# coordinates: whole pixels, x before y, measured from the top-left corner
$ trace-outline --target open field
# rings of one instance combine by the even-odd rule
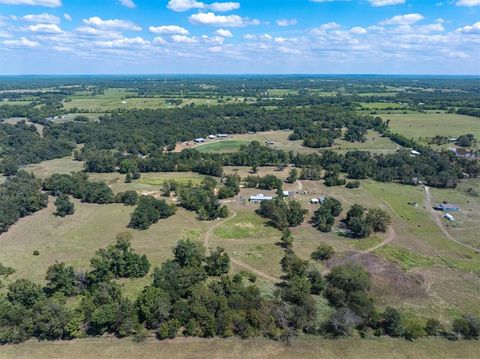
[[[470,133],[474,134],[477,138],[480,137],[480,119],[474,117],[454,114],[439,114],[429,113],[425,114],[419,113],[413,113],[409,114],[381,114],[382,120],[390,120],[390,127],[392,131],[403,135],[409,138],[420,139],[437,135],[452,137],[456,137],[460,135]]]
[[[213,142],[203,145],[196,147],[197,150],[202,153],[224,153],[235,152],[239,150],[242,145],[248,145],[251,141],[229,140],[223,140],[219,141]]]
[[[3,105],[15,105],[20,106],[24,105],[28,105],[33,102],[31,101],[24,100],[20,101],[15,101],[7,100],[3,99],[5,100],[0,100],[0,106]]]
[[[105,94],[96,95],[92,95],[88,93],[82,94],[77,94],[69,97],[68,101],[64,102],[64,108],[68,110],[75,108],[92,112],[103,112],[118,109],[146,109],[169,108],[175,107],[167,102],[167,98],[153,97],[138,97],[136,92],[128,91],[124,89],[119,89],[112,88],[105,90]],[[189,105],[193,103],[196,105],[217,105],[219,100],[207,98],[180,98],[183,102],[181,106]],[[236,99],[232,99],[234,102]]]
[[[396,305],[421,316],[436,315],[443,321],[448,322],[454,316],[464,312],[479,312],[480,287],[478,283],[480,256],[473,251],[447,239],[423,205],[425,192],[422,188],[363,180],[359,189],[351,190],[341,187],[325,187],[322,181],[302,181],[284,186],[287,191],[299,192],[294,196],[310,211],[305,223],[293,229],[295,253],[306,260],[321,242],[332,244],[338,254],[337,260],[350,259],[365,266],[375,278],[373,293],[380,305]],[[6,233],[0,235],[0,244],[5,250],[0,253],[0,263],[23,269],[7,280],[21,277],[42,280],[46,270],[56,260],[64,261],[78,268],[87,269],[89,260],[95,251],[114,242],[116,233],[126,230],[132,208],[116,204],[99,206],[76,202],[76,213],[64,219],[53,216],[53,204],[32,216],[22,219]],[[133,231],[133,246],[138,252],[147,254],[153,265],[158,265],[171,256],[171,248],[180,238],[189,238],[203,242],[210,248],[218,246],[224,247],[233,260],[232,271],[257,271],[263,275],[258,282],[263,291],[270,292],[273,284],[265,278],[278,278],[281,274],[279,262],[284,254],[278,244],[281,233],[267,224],[265,220],[253,213],[258,206],[247,201],[249,196],[256,193],[275,194],[257,189],[243,189],[238,197],[223,201],[230,209],[231,217],[223,221],[203,222],[197,220],[195,214],[179,209],[176,215],[154,225],[146,231]],[[388,211],[392,217],[394,234],[379,234],[360,241],[346,238],[336,229],[330,233],[321,233],[307,222],[318,206],[310,204],[308,200],[321,195],[335,197],[341,201],[344,209],[341,220],[354,202],[369,208],[379,207]],[[140,193],[158,195],[164,180],[173,179],[183,182],[199,183],[204,176],[192,173],[144,173],[141,179],[128,184],[124,183],[124,175],[116,173],[102,174],[90,174],[91,180],[103,180],[116,192],[134,190]],[[28,170],[43,178],[55,173],[66,173],[81,169],[83,164],[65,158],[28,166]],[[477,186],[473,179],[454,190],[433,190],[433,196],[442,200],[447,199],[460,205],[479,205],[464,192],[471,186]],[[134,298],[148,279],[122,281],[127,295]],[[260,176],[273,173],[284,180],[289,170],[277,171],[270,167],[259,168]],[[225,173],[237,173],[243,177],[248,176],[250,167],[225,167]],[[32,256],[33,250],[40,250],[40,257]],[[469,232],[473,241],[475,233],[474,225]],[[418,208],[411,206],[409,202],[419,202]],[[314,264],[324,271],[328,267]],[[454,235],[457,228],[448,228]]]
[[[267,142],[274,142],[269,147],[286,151],[293,151],[301,153],[318,153],[321,149],[309,148],[302,145],[302,141],[290,141],[288,138],[292,131],[270,131],[268,132],[260,132],[253,134],[232,135],[230,139],[222,140],[208,140],[206,143],[192,146],[201,152],[225,153],[237,151],[241,145],[249,143],[253,141],[257,141],[263,144]],[[332,147],[326,149],[332,150],[344,153],[350,150],[356,150],[369,151],[373,153],[391,153],[396,151],[399,147],[389,139],[381,136],[376,131],[368,131],[367,137],[367,141],[363,143],[356,142],[352,143],[341,139],[337,139]],[[189,146],[182,145],[177,146],[177,152]]]
[[[375,110],[396,109],[403,107],[401,104],[393,102],[362,102],[360,104],[363,110],[364,109]]]
[[[45,161],[37,164],[32,164],[24,167],[25,170],[29,172],[34,174],[38,177],[43,179],[48,177],[56,173],[63,174],[68,174],[74,172],[82,171],[84,163],[79,161],[74,161],[71,156],[69,156],[64,158]]]
[[[478,358],[479,344],[476,340],[466,341],[449,341],[442,339],[422,339],[411,342],[405,340],[384,338],[368,339],[348,339],[328,340],[309,337],[296,339],[291,346],[286,346],[280,343],[261,339],[246,340],[234,339],[210,339],[206,340],[191,338],[179,338],[172,341],[160,341],[150,338],[141,343],[134,343],[131,338],[122,339],[106,338],[89,338],[65,343],[53,342],[42,342],[30,341],[22,344],[5,346],[0,348],[0,356],[5,359],[14,358],[80,358],[84,359],[95,358],[164,358],[179,359],[184,358],[241,359],[245,358],[272,359],[329,359],[333,358],[378,359],[388,358],[397,359],[424,359],[428,358],[445,359],[471,359]]]
[[[2,249],[0,256],[0,263],[16,268],[17,272],[8,278],[8,282],[17,278],[28,278],[42,283],[47,269],[54,261],[62,261],[83,270],[88,269],[90,259],[96,250],[103,248],[115,242],[115,234],[126,231],[133,207],[129,207],[118,204],[102,205],[83,204],[75,200],[76,211],[74,215],[66,218],[61,218],[53,216],[54,208],[52,199],[49,207],[31,216],[22,219],[6,233],[0,235],[0,245]],[[159,265],[171,256],[171,249],[178,240],[185,238],[199,241],[208,224],[197,220],[194,213],[179,209],[173,217],[155,224],[147,231],[131,231],[133,235],[132,245],[137,252],[147,255],[153,266]],[[40,256],[31,255],[34,250],[39,250]],[[127,284],[135,286],[135,281]]]

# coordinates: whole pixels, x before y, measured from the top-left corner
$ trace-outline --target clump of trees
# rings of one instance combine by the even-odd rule
[[[194,186],[190,185],[182,186],[178,191],[180,205],[188,210],[195,211],[197,214],[199,219],[204,220],[213,220],[218,218],[220,214],[221,206],[217,196],[216,196],[214,191],[217,184],[216,180],[215,180],[210,177],[206,177],[200,186]]]
[[[150,264],[146,256],[134,253],[131,247],[132,234],[128,232],[117,234],[117,240],[115,244],[103,249],[98,250],[95,255],[91,260],[92,271],[88,273],[87,277],[90,283],[102,282],[107,279],[118,278],[140,278],[145,276],[148,272],[150,268]]]
[[[257,176],[249,176],[244,179],[244,183],[246,188],[257,188],[267,190],[282,189],[283,185],[282,180],[277,177],[273,175],[267,175],[263,177]]]
[[[300,203],[293,200],[289,201],[285,201],[281,198],[278,197],[270,201],[263,201],[257,211],[258,214],[270,219],[272,225],[280,229],[284,229],[290,227],[295,227],[303,223],[305,216],[309,211],[303,208],[302,208]]]
[[[323,202],[320,206],[319,209],[314,212],[314,215],[311,220],[312,225],[322,232],[330,232],[335,222],[335,217],[338,217],[341,213],[343,209],[340,202],[334,198],[328,196]]]
[[[35,176],[24,171],[19,171],[16,176],[10,177],[6,179],[5,183],[0,185],[0,233],[5,232],[15,223],[21,218],[32,214],[46,207],[48,203],[48,196],[40,191],[41,187],[41,182]]]
[[[54,203],[56,207],[55,215],[61,217],[63,217],[74,214],[75,208],[74,203],[71,202],[67,194],[61,194],[61,195],[57,197]]]
[[[372,232],[386,232],[391,223],[391,218],[388,213],[380,209],[370,209],[368,210],[358,204],[354,204],[348,212],[345,221],[346,226],[349,230],[352,237],[355,238],[365,238],[371,235]]]
[[[335,250],[334,249],[331,245],[325,243],[321,243],[317,248],[311,255],[311,258],[318,261],[324,261],[329,259],[335,254]]]
[[[289,171],[289,174],[286,180],[286,182],[292,184],[296,182],[299,178],[299,173],[297,169],[295,168],[294,168]]]
[[[139,200],[138,199],[138,204],[131,216],[129,227],[136,229],[145,230],[149,228],[152,224],[157,223],[161,219],[165,219],[175,214],[176,208],[174,204],[169,205],[165,200],[158,200],[151,196],[141,196]]]
[[[106,204],[115,202],[115,197],[109,186],[103,182],[89,182],[87,174],[79,172],[70,175],[64,174],[55,174],[48,178],[43,183],[43,190],[48,192],[52,195],[57,196],[64,194],[72,195],[73,197],[81,200],[87,203]]]
[[[127,191],[123,192],[120,192],[116,194],[115,198],[115,202],[120,203],[122,203],[127,206],[133,206],[137,204],[139,200],[139,196],[137,192],[135,191]]]
[[[218,198],[220,199],[224,199],[233,197],[237,195],[240,191],[240,184],[241,178],[237,175],[229,175],[225,177],[223,182],[224,186],[219,189],[218,194]]]

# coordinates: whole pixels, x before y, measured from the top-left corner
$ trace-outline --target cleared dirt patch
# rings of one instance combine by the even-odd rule
[[[341,257],[335,257],[327,262],[327,268],[331,268],[337,265],[349,263],[354,263],[361,266],[370,273],[373,285],[372,292],[376,295],[390,295],[394,294],[400,298],[426,298],[427,295],[423,286],[424,280],[421,274],[411,274],[404,271],[400,266],[369,253],[347,252]]]

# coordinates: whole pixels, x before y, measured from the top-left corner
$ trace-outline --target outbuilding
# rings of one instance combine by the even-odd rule
[[[202,138],[201,138],[194,139],[194,142],[197,143],[202,143],[206,142],[206,139]]]
[[[443,217],[448,220],[451,221],[455,221],[454,217],[450,214],[448,213],[443,216]]]
[[[268,201],[273,200],[273,197],[271,196],[266,196],[262,194],[258,194],[250,197],[250,202],[255,203],[260,203],[264,201]]]
[[[443,204],[438,204],[433,208],[439,211],[450,212],[458,212],[460,208],[454,205],[449,204],[445,204],[441,203]]]

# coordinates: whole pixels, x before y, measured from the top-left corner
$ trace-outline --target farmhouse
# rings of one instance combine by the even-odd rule
[[[250,197],[250,202],[255,203],[260,203],[264,201],[269,201],[273,199],[273,197],[271,196],[266,196],[262,194],[258,194]]]
[[[202,138],[201,138],[194,139],[194,142],[197,143],[202,143],[206,142],[206,139]]]
[[[434,209],[441,211],[448,212],[457,212],[459,211],[459,207],[449,204],[439,204],[435,206]]]

